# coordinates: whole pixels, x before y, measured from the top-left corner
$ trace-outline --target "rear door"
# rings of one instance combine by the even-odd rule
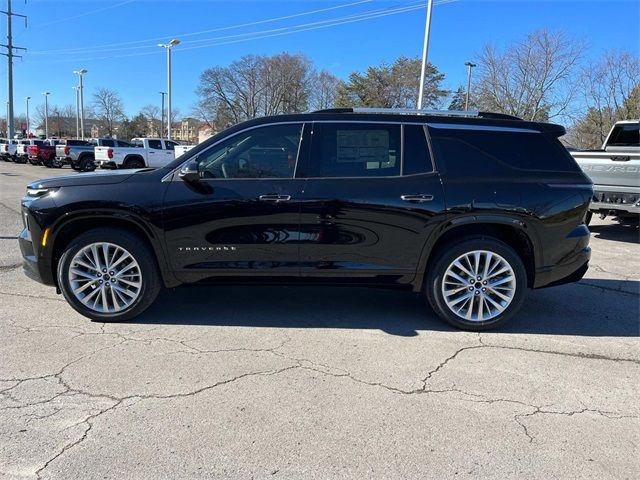
[[[149,167],[160,167],[165,165],[169,163],[173,158],[173,151],[164,149],[163,141],[159,139],[148,139],[148,156],[147,158]]]
[[[303,123],[280,123],[255,127],[237,133],[200,153],[196,157],[201,180],[196,183],[186,183],[175,174],[171,178],[165,199],[164,216],[165,239],[172,267],[181,281],[190,282],[221,276],[256,276],[267,275],[298,276],[299,210],[303,181],[295,177],[303,129]]]
[[[313,126],[311,150],[309,162],[304,173],[307,179],[301,206],[301,231],[300,250],[301,272],[302,276],[332,278],[357,277],[362,280],[407,283],[413,280],[423,247],[435,224],[434,217],[444,210],[444,196],[439,176],[434,169],[428,147],[424,126],[420,124],[401,124],[349,122],[316,122]]]

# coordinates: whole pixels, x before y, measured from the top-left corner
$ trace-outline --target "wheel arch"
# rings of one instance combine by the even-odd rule
[[[159,268],[165,286],[170,287],[177,286],[180,282],[176,280],[168,266],[159,234],[152,229],[142,220],[126,212],[93,212],[80,212],[52,227],[50,235],[51,261],[51,271],[53,278],[57,278],[56,272],[59,261],[63,254],[65,245],[73,238],[83,233],[96,228],[106,228],[110,227],[127,231],[136,235],[150,248],[153,253]]]
[[[128,163],[135,160],[138,160],[142,162],[143,166],[147,165],[146,161],[145,160],[141,155],[137,154],[128,154],[124,159],[122,165],[126,168]]]
[[[426,242],[422,252],[413,286],[414,291],[420,291],[423,287],[429,269],[437,255],[445,246],[450,245],[459,238],[474,236],[485,236],[495,238],[504,242],[516,251],[524,263],[527,274],[527,283],[530,288],[534,285],[536,268],[536,260],[540,258],[539,253],[539,243],[532,230],[523,220],[508,216],[495,215],[475,216],[457,218],[446,223],[435,232],[431,236]]]

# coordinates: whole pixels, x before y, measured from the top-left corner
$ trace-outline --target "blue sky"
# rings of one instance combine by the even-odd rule
[[[160,103],[159,91],[166,90],[166,53],[155,44],[177,37],[184,42],[173,50],[173,105],[188,115],[196,99],[195,91],[201,72],[210,66],[225,65],[245,54],[304,53],[317,64],[343,79],[352,71],[385,61],[390,62],[400,55],[417,56],[421,54],[426,10],[417,1],[299,0],[280,1],[168,0],[99,1],[95,0],[30,0],[27,5],[18,0],[13,2],[14,10],[29,16],[28,29],[18,17],[14,21],[14,44],[28,48],[23,60],[16,60],[14,71],[15,87],[14,99],[16,115],[25,111],[23,97],[31,95],[33,107],[42,101],[41,91],[51,91],[50,102],[58,105],[75,104],[73,69],[84,68],[90,70],[85,79],[85,103],[89,102],[92,91],[98,87],[112,88],[121,94],[128,114],[134,114],[147,103]],[[609,49],[625,49],[640,56],[640,1],[520,0],[436,0],[433,15],[429,58],[446,76],[445,87],[454,89],[465,81],[465,60],[472,59],[486,41],[502,46],[520,38],[527,32],[546,27],[566,30],[570,35],[588,42],[587,58],[596,58]],[[421,7],[402,13],[322,28],[318,22],[378,11],[382,14],[406,6]],[[6,101],[6,64],[0,57],[0,102]],[[261,31],[264,38],[249,40],[242,35]],[[308,30],[289,34],[294,25]],[[292,15],[296,16],[271,22],[262,21]],[[4,40],[7,31],[3,23],[0,32]],[[252,23],[239,28],[225,28]]]

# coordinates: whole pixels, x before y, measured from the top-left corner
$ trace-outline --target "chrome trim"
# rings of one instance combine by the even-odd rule
[[[492,131],[509,132],[532,133],[542,133],[537,130],[520,128],[508,127],[503,127],[487,125],[474,125],[458,124],[436,123],[426,123],[429,128],[443,129],[460,130],[475,130]]]
[[[480,117],[480,111],[469,111],[447,110],[434,110],[414,109],[400,108],[402,109],[388,108],[361,108],[352,108],[353,113],[360,113],[403,114],[420,115],[443,116],[466,117]]]

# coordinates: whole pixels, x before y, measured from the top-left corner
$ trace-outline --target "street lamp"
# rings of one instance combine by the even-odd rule
[[[29,101],[31,98],[32,97],[28,96],[26,98],[25,96],[26,104],[26,132],[28,138],[29,136]]]
[[[72,72],[79,76],[79,84],[78,89],[79,87],[80,107],[80,127],[81,139],[84,140],[84,131],[85,133],[84,124],[84,115],[83,92],[83,76],[88,72],[85,68]]]
[[[424,40],[423,48],[422,61],[419,92],[417,106],[418,110],[422,108],[423,97],[424,91],[424,84],[428,52],[429,41],[430,33],[431,17],[433,4],[433,0],[428,0]]]
[[[164,92],[160,91],[161,97],[161,126],[158,133],[161,138],[162,136],[162,129],[165,124],[165,98],[166,92]]]
[[[167,49],[167,82],[168,86],[167,91],[167,138],[171,140],[171,103],[172,97],[171,74],[171,52],[172,48],[180,43],[180,40],[176,39],[172,39],[168,44],[158,44],[158,46]]]
[[[48,95],[50,95],[50,92],[46,91],[41,93],[44,95],[45,99],[45,138],[49,138],[48,127]]]
[[[477,64],[475,64],[469,61],[465,62],[465,64],[468,68],[467,89],[466,94],[465,107],[465,111],[468,111],[469,107],[469,100],[470,92],[471,80],[472,68],[477,66]]]
[[[75,90],[76,94],[76,139],[80,139],[80,128],[79,124],[80,120],[79,103],[79,99],[80,87],[78,86],[73,86],[72,89]]]

